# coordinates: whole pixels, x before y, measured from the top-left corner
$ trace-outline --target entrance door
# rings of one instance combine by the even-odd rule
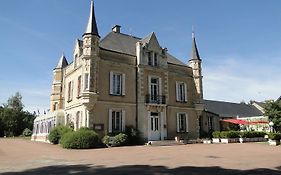
[[[159,113],[151,112],[151,114],[149,118],[149,127],[150,125],[149,130],[149,140],[160,140],[160,118]]]

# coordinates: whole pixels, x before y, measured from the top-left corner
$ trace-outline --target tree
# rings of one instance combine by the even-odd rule
[[[264,115],[269,117],[269,120],[273,122],[274,124],[273,128],[277,131],[281,131],[281,100],[273,101],[272,99],[271,101],[267,101],[265,107],[265,111]]]
[[[33,129],[33,122],[36,116],[26,111],[22,111],[24,106],[22,102],[22,98],[21,94],[17,92],[16,94],[8,99],[7,104],[4,104],[3,107],[0,107],[0,137],[4,135],[7,136],[18,136],[22,134],[23,130],[27,128],[31,130]]]
[[[8,103],[5,105],[3,106],[7,106],[5,107],[13,109],[16,111],[22,111],[24,107],[23,103],[22,102],[22,97],[20,93],[18,92],[16,92],[16,94],[8,99]]]

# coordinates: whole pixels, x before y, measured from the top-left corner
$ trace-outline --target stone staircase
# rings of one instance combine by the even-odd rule
[[[181,140],[178,142],[174,140],[163,140],[159,141],[149,141],[145,144],[148,146],[172,146],[179,145],[183,145],[185,144],[183,140]]]

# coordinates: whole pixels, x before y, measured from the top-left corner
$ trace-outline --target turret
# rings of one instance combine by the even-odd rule
[[[53,79],[51,95],[50,110],[52,112],[61,109],[63,109],[64,99],[63,94],[63,75],[64,69],[68,64],[68,63],[64,55],[63,53],[56,67],[54,68],[53,73]]]
[[[193,72],[193,76],[196,88],[196,91],[198,95],[199,100],[202,101],[203,99],[203,89],[202,80],[203,76],[202,75],[201,60],[197,47],[195,36],[194,32],[192,32],[192,44],[191,57],[189,61],[189,66],[192,68]]]
[[[87,56],[90,57],[90,56],[97,55],[99,51],[99,42],[100,38],[96,22],[94,8],[94,1],[91,1],[91,5],[89,18],[87,26],[84,34],[83,35],[83,55],[87,57]]]

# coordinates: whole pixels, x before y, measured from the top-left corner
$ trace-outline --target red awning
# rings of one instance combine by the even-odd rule
[[[234,119],[224,119],[226,120],[222,120],[225,122],[237,124],[247,125],[251,123],[249,122],[244,120]]]

